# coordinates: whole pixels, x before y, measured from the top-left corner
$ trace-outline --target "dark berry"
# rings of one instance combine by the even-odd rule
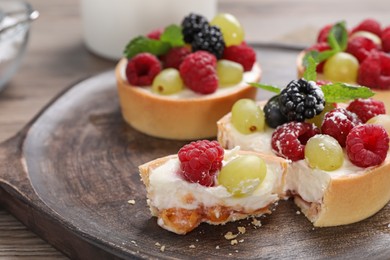
[[[183,20],[181,25],[182,27],[182,32],[184,39],[185,42],[190,44],[194,41],[194,36],[206,27],[210,26],[209,25],[207,18],[203,16],[198,14],[190,13],[190,14],[186,16]]]
[[[244,43],[239,44],[241,45],[232,45],[228,47],[225,48],[223,54],[222,58],[236,62],[242,65],[244,69],[244,71],[250,71],[252,68],[256,60],[256,53],[253,48]]]
[[[140,53],[135,56],[129,60],[125,71],[128,82],[132,85],[137,86],[146,86],[151,85],[156,75],[161,71],[162,67],[157,57],[149,53]]]
[[[326,134],[331,136],[335,138],[339,143],[343,147],[345,147],[345,141],[351,129],[360,124],[361,122],[357,115],[343,108],[336,108],[326,113],[324,118],[322,124],[321,128],[322,134]]]
[[[287,122],[287,118],[281,113],[279,105],[279,95],[276,95],[267,101],[267,102],[263,109],[265,116],[265,120],[268,126],[272,128],[275,128]]]
[[[313,124],[302,122],[294,122],[294,121],[278,126],[272,135],[271,142],[272,148],[277,155],[294,161],[300,160],[304,158],[304,149],[307,142],[311,137],[315,135],[320,133],[320,130]]]
[[[355,113],[363,123],[365,123],[370,119],[375,116],[381,114],[385,114],[386,112],[384,103],[382,101],[376,100],[370,98],[368,99],[357,99],[353,101],[348,105],[347,110],[348,110]]]
[[[347,154],[352,163],[360,167],[367,167],[379,165],[385,160],[389,147],[389,137],[385,129],[379,125],[367,124],[357,126],[351,130],[347,137],[346,142],[346,148]]]
[[[216,26],[207,26],[209,27],[205,27],[199,32],[195,35],[193,41],[191,45],[193,51],[203,50],[212,53],[217,59],[221,59],[225,46],[225,45],[222,33],[220,29]]]
[[[180,163],[180,175],[186,180],[193,183],[198,183],[204,186],[213,186],[215,174],[222,168],[222,162],[224,154],[224,151],[220,144],[216,141],[200,140],[201,141],[192,142],[184,146],[179,150],[178,155]]]
[[[295,121],[302,122],[306,119],[310,119],[319,114],[323,111],[325,103],[324,95],[320,87],[316,85],[316,83],[312,81],[307,81],[304,79],[300,79],[298,80],[294,80],[289,83],[286,88],[283,89],[280,94],[279,101],[280,111],[287,117],[288,121]]]

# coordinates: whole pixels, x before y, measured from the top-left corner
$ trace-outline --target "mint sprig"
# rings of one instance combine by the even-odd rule
[[[317,77],[316,68],[317,64],[318,64],[316,59],[314,58],[314,54],[306,57],[308,58],[305,60],[304,61],[305,71],[303,75],[303,79],[304,78],[308,81],[315,81]]]
[[[158,56],[165,54],[169,51],[170,48],[183,46],[184,44],[183,36],[181,31],[181,27],[176,25],[171,25],[166,27],[164,31],[160,37],[160,40],[151,39],[147,37],[143,36],[139,36],[134,38],[129,42],[125,48],[124,53],[125,57],[129,58],[129,59],[142,52],[147,52],[152,54]]]
[[[253,82],[249,82],[251,83],[247,83],[251,86],[266,90],[278,94],[282,91],[281,90],[280,88],[276,86],[263,84]]]
[[[326,102],[335,103],[340,103],[345,102],[359,98],[369,98],[375,95],[375,94],[370,88],[363,86],[353,86],[348,84],[342,83],[332,83],[334,84],[323,85],[321,88],[322,92],[323,91]]]

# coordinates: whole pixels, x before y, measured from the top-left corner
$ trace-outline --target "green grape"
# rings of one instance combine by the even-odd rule
[[[184,85],[182,79],[181,79],[179,71],[173,68],[169,68],[162,70],[154,79],[152,85],[152,91],[155,93],[162,95],[168,95],[176,93],[181,91],[182,90]]]
[[[325,63],[323,72],[325,77],[329,80],[335,82],[342,82],[353,83],[357,81],[357,77],[358,73],[359,65],[357,58],[350,54],[345,52],[339,52],[329,58]]]
[[[366,122],[366,124],[374,124],[383,126],[388,134],[390,135],[390,115],[386,114],[380,114],[373,117]]]
[[[266,164],[263,159],[257,156],[253,155],[241,155],[228,163],[223,167],[219,173],[218,178],[218,183],[223,186],[234,196],[240,197],[243,196],[247,196],[253,193],[259,186],[263,181],[265,177],[267,172],[267,168]]]
[[[321,127],[325,114],[330,111],[336,107],[334,103],[326,103],[323,111],[318,115],[317,115],[310,119],[306,119],[306,122],[314,124],[318,127],[321,128]]]
[[[228,47],[232,45],[239,45],[243,42],[244,38],[244,31],[240,23],[239,22],[233,15],[225,13],[222,13],[215,16],[209,24],[217,26],[221,29],[225,43],[226,46]]]
[[[224,87],[225,86],[233,85],[237,84],[241,82],[243,78],[243,74],[244,70],[242,65],[238,63],[231,61],[222,59],[217,62],[217,73],[219,81],[220,86]]]
[[[231,121],[233,125],[240,133],[245,134],[249,134],[260,131],[264,131],[265,121],[264,113],[261,109],[253,100],[249,99],[241,99],[236,101],[232,108],[232,112]]]
[[[310,167],[319,169],[327,171],[332,171],[337,169],[341,167],[343,163],[344,159],[344,154],[342,148],[336,139],[328,135],[315,135],[309,139],[305,147],[305,158],[308,163]]]

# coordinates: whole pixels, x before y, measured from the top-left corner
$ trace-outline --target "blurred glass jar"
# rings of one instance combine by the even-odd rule
[[[30,25],[30,21],[38,17],[38,13],[27,3],[22,1],[8,0],[1,0],[0,3],[0,90],[2,90],[19,68],[27,46]]]
[[[103,57],[116,60],[123,56],[123,51],[127,43],[134,37],[140,35],[144,35],[155,29],[162,28],[171,24],[180,24],[183,18],[191,12],[199,13],[210,19],[214,16],[217,10],[217,0],[117,0],[81,0],[81,12],[83,20],[83,29],[85,43],[89,50]]]

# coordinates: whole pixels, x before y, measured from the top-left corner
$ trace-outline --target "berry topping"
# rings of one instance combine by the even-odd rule
[[[135,56],[129,60],[126,69],[126,76],[128,81],[131,85],[138,86],[146,86],[151,85],[155,77],[161,70],[161,66],[160,62],[157,57],[149,53],[140,53]]]
[[[147,37],[151,39],[158,40],[160,40],[160,37],[163,32],[163,29],[161,28],[157,29],[156,29],[147,34]]]
[[[310,51],[315,50],[321,52],[328,50],[330,50],[330,46],[329,45],[326,41],[321,41],[323,42],[319,42],[316,44],[307,49],[307,51]],[[322,61],[317,65],[316,70],[318,72],[322,74],[325,61]]]
[[[180,66],[180,74],[184,82],[184,84],[195,92],[203,94],[208,94],[212,93],[216,91],[218,87],[218,81],[216,69],[216,60],[215,56],[205,51],[197,51],[186,56],[181,65]]]
[[[384,32],[381,37],[382,44],[382,48],[384,52],[390,52],[390,27],[387,27],[389,28],[385,31]]]
[[[371,52],[371,55],[364,60],[360,65],[358,74],[358,78],[357,80],[358,84],[364,85],[372,88],[383,89],[390,89],[390,55],[383,52]]]
[[[360,63],[368,56],[369,56],[371,50],[376,49],[378,49],[377,45],[371,40],[365,37],[352,37],[354,38],[349,39],[346,51],[356,57]]]
[[[317,86],[315,82],[311,81],[307,81],[304,79],[300,79],[291,81],[280,93],[279,102],[281,112],[288,118],[288,121],[297,121],[301,122],[307,119],[313,118],[316,115],[320,114],[324,108],[325,102],[323,93],[319,86]]]
[[[320,31],[317,37],[317,42],[319,43],[323,42],[327,42],[327,39],[329,32],[331,29],[333,25],[334,24],[329,24],[325,26],[320,30]]]
[[[214,178],[216,174],[222,167],[222,162],[224,155],[224,151],[220,144],[216,141],[200,140],[201,141],[192,142],[184,146],[179,150],[178,155],[180,163],[180,175],[186,180],[193,183],[198,183],[204,186],[214,186]]]
[[[233,45],[225,48],[223,54],[222,58],[225,59],[233,61],[239,63],[243,66],[245,72],[246,71],[250,71],[252,68],[256,60],[256,52],[249,46],[244,43],[243,43],[239,45]]]
[[[185,43],[192,43],[194,39],[194,36],[199,32],[203,30],[203,28],[210,26],[206,17],[197,14],[191,13],[190,14],[186,16],[183,20],[181,25],[182,27],[182,32],[184,39]]]
[[[202,28],[202,30],[196,34],[195,34],[191,45],[193,51],[203,50],[212,53],[217,59],[221,59],[225,46],[225,45],[222,33],[218,27],[216,26],[209,26]]]
[[[162,57],[163,63],[165,68],[174,68],[178,70],[180,66],[180,65],[186,56],[191,53],[190,49],[186,47],[176,47],[170,49],[167,54]]]
[[[389,137],[386,131],[382,126],[378,125],[367,124],[365,125],[360,125],[353,128],[348,135],[346,141],[346,148],[347,154],[352,163],[360,167],[366,167],[375,166],[381,164],[386,158],[389,147]]]
[[[382,101],[376,100],[370,98],[368,99],[357,99],[353,101],[348,105],[347,110],[348,110],[355,113],[363,123],[366,123],[368,120],[377,115],[386,113],[384,104]]]
[[[282,125],[276,128],[277,129],[273,132],[271,142],[272,148],[277,155],[294,161],[300,160],[304,158],[304,152],[305,146],[308,140],[313,136],[320,133],[319,129],[315,125],[307,123],[297,122],[293,121]]]
[[[339,143],[343,147],[345,147],[345,141],[348,135],[352,128],[361,123],[361,122],[357,115],[343,108],[336,108],[325,114],[321,128],[322,133],[329,135],[335,138]]]
[[[275,128],[287,122],[287,117],[282,114],[280,110],[279,101],[279,95],[276,95],[269,99],[263,109],[265,117],[265,120],[268,126],[272,128]]]
[[[382,31],[381,28],[381,26],[378,21],[377,21],[373,19],[366,19],[362,21],[362,22],[352,29],[352,33],[354,33],[360,31],[367,31],[377,35],[378,36],[380,36]]]

